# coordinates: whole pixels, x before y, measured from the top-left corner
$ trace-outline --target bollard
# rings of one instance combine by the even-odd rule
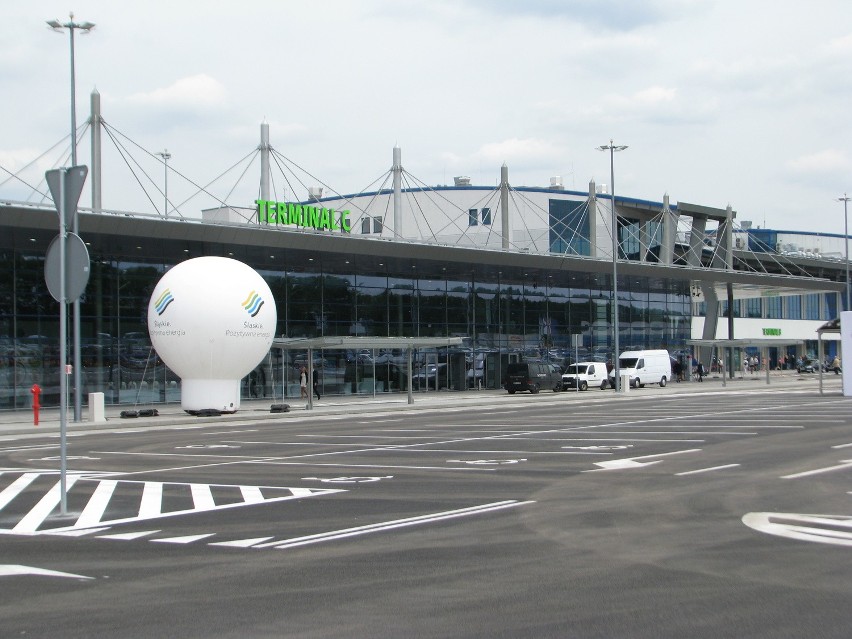
[[[40,395],[42,391],[38,384],[34,384],[29,391],[33,394],[32,406],[34,414],[34,425],[38,427],[39,423]]]

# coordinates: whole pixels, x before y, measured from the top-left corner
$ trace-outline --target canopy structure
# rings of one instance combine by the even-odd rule
[[[414,404],[411,380],[413,372],[412,365],[412,350],[416,348],[461,346],[464,338],[457,337],[367,337],[330,336],[326,337],[300,338],[275,338],[271,347],[286,350],[307,350],[308,379],[313,379],[313,349],[398,349],[406,352],[407,359],[408,389],[408,404]],[[312,411],[313,405],[313,394],[309,393],[307,409]]]
[[[824,359],[824,353],[823,340],[828,339],[832,341],[840,339],[841,324],[840,317],[827,322],[817,330],[818,340],[818,361],[820,362],[819,373],[819,392],[823,395],[823,370],[822,363]],[[830,337],[825,338],[826,335]]]
[[[761,349],[761,360],[767,362],[766,369],[766,380],[767,386],[770,382],[768,359],[764,349],[771,347],[781,347],[793,345],[804,345],[804,340],[790,340],[767,338],[744,338],[726,339],[692,339],[685,341],[689,345],[697,346],[700,348],[718,348],[724,351],[727,349],[743,349],[749,347],[756,347]],[[724,373],[721,378],[724,387],[726,384],[726,378]],[[723,357],[721,361],[731,361],[727,357]]]

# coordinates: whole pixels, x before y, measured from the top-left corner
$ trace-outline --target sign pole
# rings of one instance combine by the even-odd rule
[[[60,359],[59,366],[60,390],[60,512],[63,516],[67,514],[67,486],[66,481],[67,467],[66,440],[67,418],[67,391],[68,379],[66,374],[67,356],[67,306],[66,283],[66,246],[67,232],[65,215],[66,181],[67,169],[61,168],[60,172],[59,189],[59,202],[58,211],[59,215],[60,251],[60,291],[59,295],[60,312],[59,325]]]
[[[69,378],[73,368],[67,363],[68,331],[68,299],[78,300],[85,288],[89,272],[89,258],[84,244],[76,234],[68,232],[68,221],[76,219],[77,205],[88,170],[85,165],[46,171],[45,176],[59,216],[58,259],[53,257],[52,244],[45,258],[45,280],[52,295],[60,304],[59,329],[59,378],[60,400],[60,511],[63,516],[67,514],[67,422]],[[71,271],[72,276],[69,281],[69,261],[75,261],[77,268]],[[69,237],[76,241],[69,246]]]

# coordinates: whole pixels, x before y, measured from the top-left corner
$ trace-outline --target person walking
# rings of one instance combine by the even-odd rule
[[[318,369],[314,366],[312,373],[312,377],[313,391],[316,396],[317,400],[320,400],[321,398],[319,390],[319,376]]]
[[[834,360],[833,358],[831,365],[831,369],[836,373],[834,374],[839,375],[841,371],[841,362],[839,356],[835,355]]]
[[[696,367],[698,379],[699,382],[703,382],[703,378],[705,374],[705,370],[703,365],[699,360]]]
[[[307,369],[303,366],[300,370],[300,399],[308,399],[309,397],[307,390]]]

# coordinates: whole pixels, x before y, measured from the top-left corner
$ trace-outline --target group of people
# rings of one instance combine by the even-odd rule
[[[743,374],[749,373],[754,374],[760,370],[760,363],[759,359],[756,355],[750,356],[744,355],[742,359],[742,364]]]
[[[309,399],[309,395],[307,387],[308,379],[308,372],[306,367],[302,366],[300,370],[300,399]],[[321,399],[319,388],[319,375],[318,370],[314,367],[312,374],[313,393],[316,395],[317,400]]]

